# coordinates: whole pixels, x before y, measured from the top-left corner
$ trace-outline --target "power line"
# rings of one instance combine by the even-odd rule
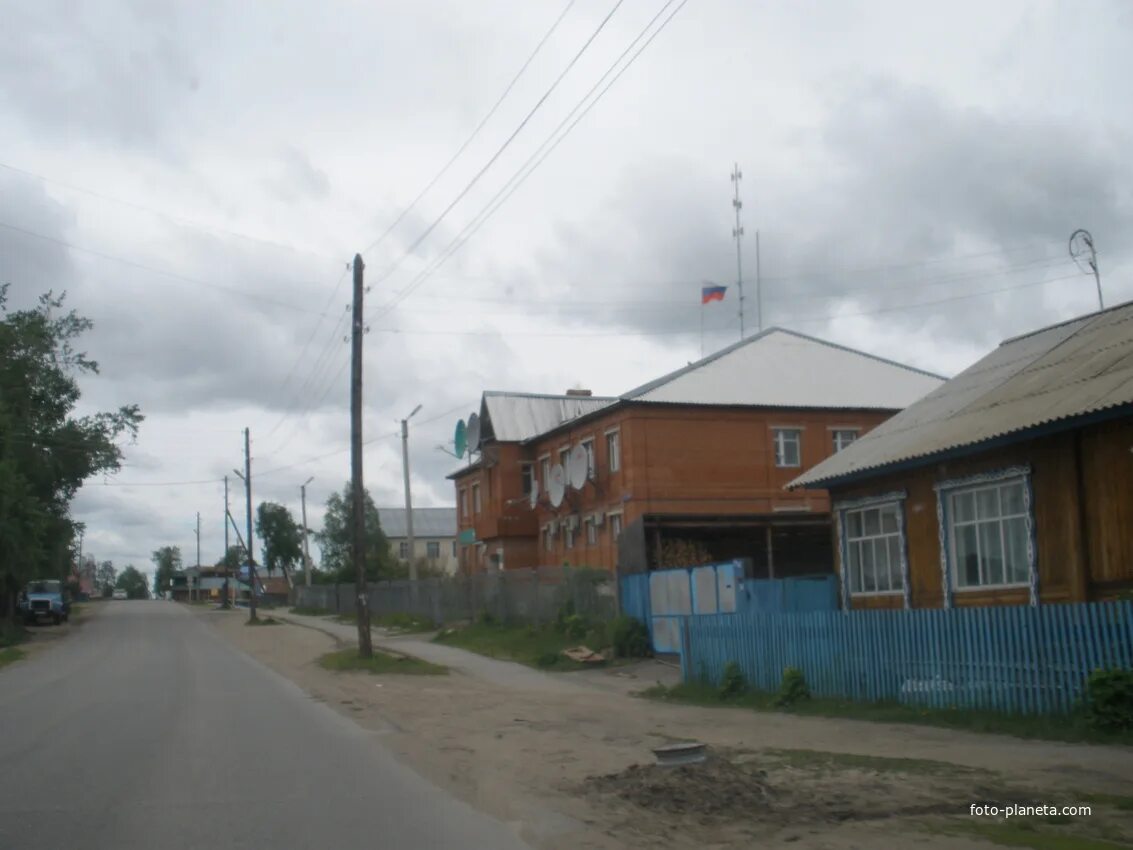
[[[298,312],[315,315],[325,315],[298,305],[197,278],[157,268],[119,256],[73,244],[60,239],[23,228],[0,220],[0,227],[30,237],[46,241],[76,251],[168,278],[220,291],[250,300],[264,303]]]
[[[574,4],[576,0],[569,0],[566,6],[504,90],[495,103],[456,152],[387,228],[384,232],[361,252],[363,256],[382,243],[454,164],[500,107],[508,95]]]
[[[625,0],[617,0],[613,7],[555,80],[539,99],[519,124],[487,162],[473,177],[454,199],[412,243],[404,252],[399,260],[376,277],[371,286],[388,278],[423,242],[444,219],[448,214],[468,193],[511,144],[585,52],[600,33]]]
[[[96,198],[157,216],[181,227],[193,229],[216,236],[235,238],[291,252],[304,254],[322,259],[335,259],[327,255],[323,255],[293,246],[219,227],[203,224],[176,216],[146,205],[112,196],[81,186],[45,176],[10,164],[0,162],[0,168],[52,185],[88,195]]]
[[[436,258],[387,304],[380,306],[375,318],[384,317],[418,287],[477,231],[539,166],[608,91],[651,43],[667,26],[689,0],[683,0],[598,94],[567,127],[561,136],[550,145],[551,141],[637,44],[674,1],[668,0],[638,35],[553,131],[536,151],[464,229]],[[530,169],[523,173],[537,156],[538,159]]]

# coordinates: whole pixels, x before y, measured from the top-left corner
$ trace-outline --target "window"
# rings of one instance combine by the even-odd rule
[[[1028,517],[1024,499],[1025,479],[1018,477],[986,485],[953,490],[946,493],[954,586],[959,589],[1029,584],[1030,556],[1028,552]]]
[[[523,487],[522,491],[524,496],[529,496],[535,485],[535,469],[533,463],[521,463],[521,471]]]
[[[549,456],[540,457],[542,489],[545,491],[549,491],[550,477],[550,471],[551,465]]]
[[[849,588],[852,594],[901,592],[904,586],[901,550],[902,544],[898,514],[900,503],[888,503],[855,510],[842,511],[842,520],[845,526],[846,549],[844,565],[848,572]]]
[[[440,543],[437,541],[430,541],[426,543],[427,549],[426,556],[430,559],[438,559],[440,556]]]
[[[856,441],[859,433],[857,429],[836,429],[832,432],[833,436],[833,449],[835,453],[840,452],[851,444]]]
[[[568,464],[570,450],[569,446],[561,448],[558,453],[558,461],[559,465],[563,466],[565,471]]]
[[[777,467],[801,467],[801,429],[778,428],[773,430],[775,450],[775,462]]]
[[[614,514],[609,516],[610,528],[612,539],[616,542],[622,531],[622,514]]]
[[[595,452],[595,446],[593,438],[582,442],[581,444],[586,453],[587,461],[587,478],[591,480],[595,478],[596,469]]]
[[[409,546],[407,541],[401,541],[399,544],[399,555],[400,559],[405,560],[409,559]]]
[[[585,523],[586,527],[586,540],[588,545],[595,545],[597,542],[597,527],[593,519],[588,518]]]
[[[568,524],[564,528],[564,534],[565,548],[569,550],[574,548],[574,533],[573,526]]]
[[[620,471],[620,433],[617,431],[613,431],[606,434],[606,441],[609,473]]]
[[[481,510],[481,505],[480,488],[478,484],[474,484],[472,487],[473,511],[475,514],[479,514]]]
[[[467,518],[469,514],[468,507],[468,495],[467,488],[461,488],[460,493],[460,512],[461,518]]]

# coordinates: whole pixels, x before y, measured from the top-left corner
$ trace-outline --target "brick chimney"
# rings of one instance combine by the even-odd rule
[[[577,397],[592,397],[592,391],[588,389],[579,389],[566,389],[566,396]]]

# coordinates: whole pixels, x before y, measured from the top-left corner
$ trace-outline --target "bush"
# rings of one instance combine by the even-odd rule
[[[775,702],[776,706],[783,707],[790,707],[801,701],[809,700],[811,695],[803,673],[799,668],[789,667],[784,670],[780,690]]]
[[[609,631],[615,655],[622,658],[638,658],[647,657],[651,654],[648,630],[642,622],[628,615],[619,615],[610,624]]]
[[[725,666],[719,690],[721,700],[729,700],[743,696],[747,691],[747,684],[743,673],[737,662],[731,661]]]
[[[585,618],[577,614],[571,614],[564,619],[560,627],[561,633],[570,639],[575,640],[583,638],[589,629],[589,625]]]
[[[1133,730],[1133,670],[1112,669],[1108,670],[1097,670],[1090,675],[1086,684],[1086,711],[1089,722],[1094,728],[1110,731]]]

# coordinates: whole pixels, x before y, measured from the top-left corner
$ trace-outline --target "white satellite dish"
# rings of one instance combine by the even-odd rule
[[[551,468],[550,475],[550,481],[548,487],[550,500],[552,505],[557,508],[562,504],[565,493],[566,485],[564,469],[560,464],[556,464]]]
[[[471,413],[467,421],[466,430],[467,449],[470,454],[479,450],[480,438],[480,419],[476,413]]]
[[[536,508],[539,496],[539,483],[537,479],[531,481],[532,483],[531,490],[529,494],[529,507],[533,510]]]
[[[572,487],[576,489],[582,489],[587,481],[589,465],[586,449],[581,445],[576,445],[570,452],[568,460],[569,468],[569,480]]]

